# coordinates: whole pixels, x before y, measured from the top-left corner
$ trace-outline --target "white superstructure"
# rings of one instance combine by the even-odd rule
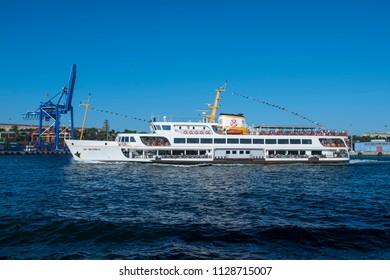
[[[213,109],[213,113],[200,122],[184,122],[154,121],[150,122],[151,133],[144,134],[132,133],[120,133],[114,141],[65,140],[76,161],[119,161],[182,164],[221,163],[292,163],[296,162],[323,163],[349,162],[348,148],[345,141],[347,134],[315,129],[315,127],[267,126],[248,128],[243,115],[227,114],[220,114],[218,122],[214,122],[216,108],[218,107],[219,93],[222,89],[217,90],[216,101],[213,106],[208,106]]]

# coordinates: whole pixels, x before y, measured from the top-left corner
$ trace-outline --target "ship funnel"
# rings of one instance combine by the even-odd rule
[[[248,135],[249,133],[245,119],[244,115],[240,114],[225,114],[221,113],[219,116],[218,121],[220,128],[222,134],[227,134],[244,135]]]

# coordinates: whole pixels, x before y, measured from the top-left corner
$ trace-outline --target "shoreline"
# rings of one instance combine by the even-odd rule
[[[0,151],[0,156],[5,155],[3,156],[10,155],[70,155],[70,152],[68,151]]]

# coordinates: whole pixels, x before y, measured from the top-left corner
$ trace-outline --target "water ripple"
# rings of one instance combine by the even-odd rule
[[[0,157],[1,182],[0,197],[0,259],[390,259],[390,204],[389,200],[390,160],[383,158],[355,158],[350,164],[330,165],[215,165],[185,167],[148,164],[120,163],[75,163],[67,156],[16,156]]]

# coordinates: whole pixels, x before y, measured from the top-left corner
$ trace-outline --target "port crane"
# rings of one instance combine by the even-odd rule
[[[49,100],[45,102],[41,102],[39,108],[34,111],[28,111],[24,116],[24,120],[39,119],[38,138],[38,149],[42,150],[43,146],[42,139],[46,133],[54,127],[54,149],[59,151],[60,143],[60,135],[65,133],[69,126],[61,131],[61,117],[62,115],[70,113],[70,121],[71,139],[74,139],[74,126],[73,111],[72,100],[74,89],[76,77],[76,64],[72,64],[68,86],[62,88],[60,92]],[[48,122],[50,121],[52,123],[43,130],[43,123],[44,121]]]

